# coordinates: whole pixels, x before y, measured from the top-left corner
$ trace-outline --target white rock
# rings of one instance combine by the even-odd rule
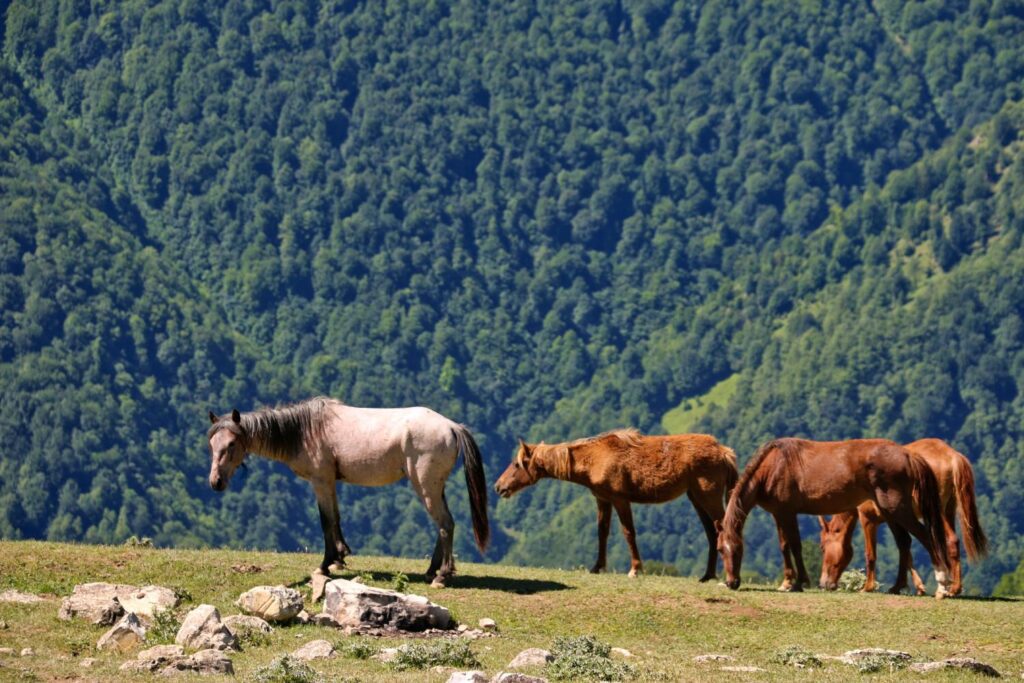
[[[447,680],[446,683],[488,683],[489,679],[482,671],[473,670],[475,671],[456,672],[452,673]]]
[[[137,616],[133,613],[127,613],[121,620],[100,637],[96,646],[98,650],[110,650],[124,652],[134,649],[145,641],[146,630]]]
[[[13,656],[14,652],[15,651],[11,648],[3,647],[5,648],[0,648],[0,656]]]
[[[332,657],[335,653],[335,649],[331,643],[326,640],[318,639],[310,642],[293,652],[291,656],[302,661],[310,661],[316,659],[322,659]]]
[[[883,657],[894,660],[908,661],[912,658],[910,654],[905,652],[878,648],[864,648],[848,651],[835,659],[847,664],[856,664],[869,657]]]
[[[33,594],[25,593],[12,589],[0,592],[0,602],[4,602],[26,604],[32,604],[46,601],[43,598]]]
[[[223,623],[236,637],[240,637],[245,634],[257,632],[267,634],[272,633],[274,629],[269,623],[258,617],[250,615],[231,615],[223,619]]]
[[[508,664],[508,668],[514,669],[533,666],[543,666],[554,659],[553,655],[549,651],[539,648],[529,648],[522,651]]]
[[[188,657],[183,657],[173,661],[159,672],[164,676],[176,675],[180,673],[197,673],[202,675],[215,674],[234,675],[232,662],[222,651],[215,649],[204,649]]]
[[[972,658],[964,657],[956,657],[939,661],[913,664],[909,666],[909,670],[921,673],[927,673],[940,670],[949,669],[961,669],[992,677],[1000,677],[1000,673],[992,667]]]
[[[80,667],[86,668],[90,668],[95,664],[96,660],[95,658],[87,657],[80,660]]]
[[[35,655],[34,649],[30,647],[24,647],[20,652],[20,657],[29,657]]]
[[[745,672],[749,673],[758,672],[763,672],[767,670],[759,667],[753,666],[723,666],[719,668],[721,671],[736,672]]]
[[[326,585],[331,579],[331,578],[318,569],[311,575],[311,599],[313,603],[320,601],[324,595]]]
[[[324,613],[320,613],[313,616],[310,621],[317,626],[338,628],[340,625],[330,614]]]
[[[71,595],[63,600],[58,616],[62,619],[68,620],[77,617],[84,618],[95,624],[109,625],[114,623],[126,612],[134,613],[145,623],[150,623],[158,612],[175,607],[179,601],[173,590],[165,587],[151,585],[142,587],[128,585],[97,582],[78,585],[75,586]]]
[[[216,608],[211,605],[200,605],[187,614],[175,638],[175,643],[191,650],[218,649],[216,650],[238,649],[238,641],[232,632],[224,625]]]
[[[337,578],[327,584],[325,591],[324,613],[328,614],[343,626],[357,626],[364,624],[380,627],[388,627],[412,631],[420,631],[430,628],[446,629],[451,621],[449,609],[433,603],[423,596],[402,594],[396,591],[369,587],[359,583]]]
[[[269,622],[286,622],[297,616],[303,609],[303,600],[301,595],[297,590],[283,586],[256,586],[240,596],[236,603],[244,612],[257,616]]]
[[[481,630],[488,631],[497,631],[497,624],[493,619],[484,617],[478,620],[478,625]]]
[[[733,656],[722,654],[705,654],[701,655],[693,656],[692,660],[697,663],[717,662],[724,661],[735,661]]]
[[[624,658],[630,658],[634,656],[630,651],[624,648],[618,647],[614,647],[609,651],[613,654],[615,654]]]
[[[547,679],[540,677],[532,676],[517,672],[500,672],[491,679],[491,683],[547,683]]]
[[[371,657],[382,662],[391,662],[397,658],[399,650],[398,648],[383,648],[376,654]]]

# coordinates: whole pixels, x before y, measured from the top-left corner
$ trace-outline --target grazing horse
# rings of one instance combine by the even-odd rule
[[[505,499],[542,478],[553,478],[580,484],[589,488],[597,502],[598,538],[598,556],[591,572],[598,573],[606,567],[606,549],[613,506],[617,513],[631,554],[630,578],[642,572],[642,564],[636,541],[630,503],[664,503],[686,493],[697,512],[709,542],[707,566],[701,582],[715,578],[717,561],[716,522],[724,516],[724,499],[738,478],[735,453],[710,435],[692,434],[665,436],[645,436],[633,429],[608,432],[597,436],[559,444],[527,444],[520,439],[519,449],[512,462],[498,480],[494,490]]]
[[[987,539],[981,527],[976,506],[973,471],[968,459],[941,440],[929,438],[916,441],[905,446],[907,450],[923,457],[935,475],[938,485],[946,543],[951,562],[951,583],[949,595],[958,595],[962,590],[962,582],[959,540],[954,526],[958,508],[967,556],[973,561],[987,553]],[[832,590],[836,588],[840,576],[853,558],[852,539],[857,517],[852,510],[832,516],[831,521],[819,516],[823,562],[820,587]],[[869,592],[876,589],[876,551],[877,529],[886,520],[873,501],[866,501],[856,508],[864,532],[867,579],[863,590]],[[926,593],[924,583],[913,567],[909,550],[901,552],[897,580],[889,592],[898,593],[907,586],[906,572],[909,568],[918,595]]]
[[[454,523],[444,495],[445,482],[460,453],[463,457],[475,540],[482,553],[489,540],[486,483],[479,450],[468,429],[425,407],[374,409],[348,406],[331,398],[319,397],[288,406],[240,413],[236,410],[222,417],[210,412],[209,446],[212,460],[209,481],[212,489],[223,492],[235,470],[250,452],[286,464],[297,476],[311,482],[318,505],[325,544],[324,558],[319,570],[328,574],[332,568],[344,566],[344,557],[351,552],[342,535],[336,493],[336,481],[365,486],[385,486],[407,477],[439,531],[426,577],[436,586],[442,586],[455,572],[452,549]]]
[[[775,518],[784,562],[784,580],[779,590],[798,591],[811,583],[802,560],[797,514],[834,514],[850,510],[866,500],[874,502],[890,525],[901,548],[910,544],[910,532],[926,547],[934,564],[940,587],[935,596],[942,598],[948,589],[948,553],[941,527],[940,501],[935,476],[924,459],[893,442],[881,439],[861,439],[833,442],[821,442],[791,438],[768,441],[758,449],[745,469],[730,498],[719,538],[719,549],[722,554],[729,589],[739,588],[743,548],[742,530],[747,516],[755,505],[760,505]],[[919,522],[913,508],[916,498],[925,523]]]

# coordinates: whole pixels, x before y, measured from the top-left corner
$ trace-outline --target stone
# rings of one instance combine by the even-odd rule
[[[257,632],[265,634],[269,634],[273,632],[273,627],[266,621],[258,617],[250,615],[233,615],[223,618],[223,623],[237,639],[244,635]]]
[[[326,613],[320,613],[315,615],[311,619],[311,623],[317,626],[326,627],[331,627],[336,628],[341,625],[330,615]]]
[[[169,588],[153,585],[141,587],[120,584],[98,583],[88,583],[75,586],[71,595],[63,600],[58,615],[61,619],[68,620],[78,617],[100,625],[112,625],[127,612],[135,613],[144,623],[151,623],[157,612],[176,607],[179,602],[177,595]]]
[[[304,609],[294,616],[294,621],[300,624],[304,625],[310,623],[313,617]]]
[[[532,666],[543,666],[554,659],[553,655],[549,651],[538,648],[529,648],[522,651],[508,664],[508,668],[514,669]]]
[[[372,656],[372,658],[383,662],[390,662],[396,659],[399,651],[398,648],[382,648],[377,654]]]
[[[100,637],[96,646],[98,650],[110,650],[120,652],[124,652],[134,649],[144,642],[146,637],[146,630],[137,616],[133,613],[126,613],[121,620]]]
[[[200,605],[187,614],[175,638],[175,643],[189,650],[197,650],[214,649],[218,650],[239,649],[237,637],[224,625],[216,608],[211,605]]]
[[[95,664],[96,660],[95,658],[87,657],[81,660],[79,666],[85,668],[91,668]]]
[[[331,643],[326,640],[318,639],[310,642],[304,645],[292,653],[291,657],[304,661],[310,661],[316,659],[322,659],[329,658],[335,654],[335,649]]]
[[[34,649],[30,647],[24,647],[20,652],[20,657],[30,657],[35,655]]]
[[[423,596],[400,593],[396,591],[376,588],[343,579],[336,579],[326,584],[324,611],[343,626],[359,626],[365,624],[377,627],[386,627],[409,631],[421,631],[432,628],[447,629],[451,622],[449,609],[433,603]]]
[[[909,653],[899,651],[880,648],[863,648],[845,652],[845,653],[837,658],[837,660],[847,664],[857,664],[867,658],[880,657],[895,661],[902,661],[909,662],[912,657]]]
[[[609,651],[613,654],[615,654],[624,658],[631,658],[635,655],[628,650],[624,648],[618,647],[614,647]]]
[[[215,649],[204,649],[188,657],[183,657],[173,661],[160,670],[160,675],[167,676],[183,673],[197,673],[202,675],[213,674],[234,675],[234,670],[231,660],[222,651]]]
[[[489,679],[482,671],[474,670],[473,671],[457,672],[453,672],[446,681],[446,683],[488,683]]]
[[[14,652],[13,648],[4,647],[0,649],[0,656],[13,656]]]
[[[697,663],[719,662],[724,661],[735,661],[733,656],[722,654],[705,654],[701,655],[693,656],[692,660]]]
[[[721,666],[720,671],[749,673],[760,672],[766,671],[765,669],[754,666]]]
[[[948,669],[958,669],[971,671],[983,675],[991,677],[1001,677],[1000,673],[992,667],[972,658],[964,657],[955,657],[939,661],[911,664],[908,669],[920,673],[926,673]]]
[[[120,669],[125,671],[144,672],[153,672],[174,664],[181,660],[188,659],[181,645],[160,645],[139,652],[134,660],[128,661],[121,665]]]
[[[490,632],[497,631],[497,624],[493,619],[484,617],[478,620],[478,626],[481,630]]]
[[[236,601],[236,605],[248,614],[257,616],[269,622],[288,622],[303,610],[303,600],[301,595],[297,590],[283,586],[257,586],[242,594]]]
[[[313,603],[319,602],[324,596],[326,584],[331,580],[331,578],[318,569],[312,574],[310,583],[312,592],[311,599]]]
[[[12,589],[0,592],[0,602],[16,603],[23,604],[32,604],[46,601],[43,598],[33,594],[25,593]]]
[[[491,679],[491,683],[547,683],[547,679],[540,677],[532,676],[517,672],[500,672]]]

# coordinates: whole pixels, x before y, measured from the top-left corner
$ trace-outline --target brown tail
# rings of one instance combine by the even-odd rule
[[[941,499],[936,478],[931,468],[922,457],[908,451],[911,473],[913,480],[913,494],[918,502],[920,512],[930,541],[934,548],[934,553],[941,566],[936,568],[949,572],[950,562],[944,531],[941,507]]]
[[[981,526],[976,505],[974,476],[972,467],[966,457],[958,453],[953,472],[954,487],[956,495],[962,534],[964,543],[969,559],[975,560],[987,554],[987,539]]]
[[[736,463],[737,461],[735,453],[731,448],[722,445],[721,447],[726,456],[726,476],[725,499],[725,504],[728,505],[729,500],[735,488],[739,478],[739,474]]]
[[[470,503],[473,528],[476,544],[482,554],[486,549],[490,539],[490,531],[487,510],[487,488],[481,456],[477,444],[468,429],[463,425],[458,425],[453,431],[457,441],[459,450],[464,460],[464,469]]]

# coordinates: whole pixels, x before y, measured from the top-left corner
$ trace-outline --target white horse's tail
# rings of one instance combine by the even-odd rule
[[[479,449],[472,435],[464,425],[458,425],[452,429],[457,442],[459,451],[464,460],[464,469],[469,497],[474,535],[477,547],[483,554],[490,540],[490,531],[487,510],[487,488],[481,456]]]

